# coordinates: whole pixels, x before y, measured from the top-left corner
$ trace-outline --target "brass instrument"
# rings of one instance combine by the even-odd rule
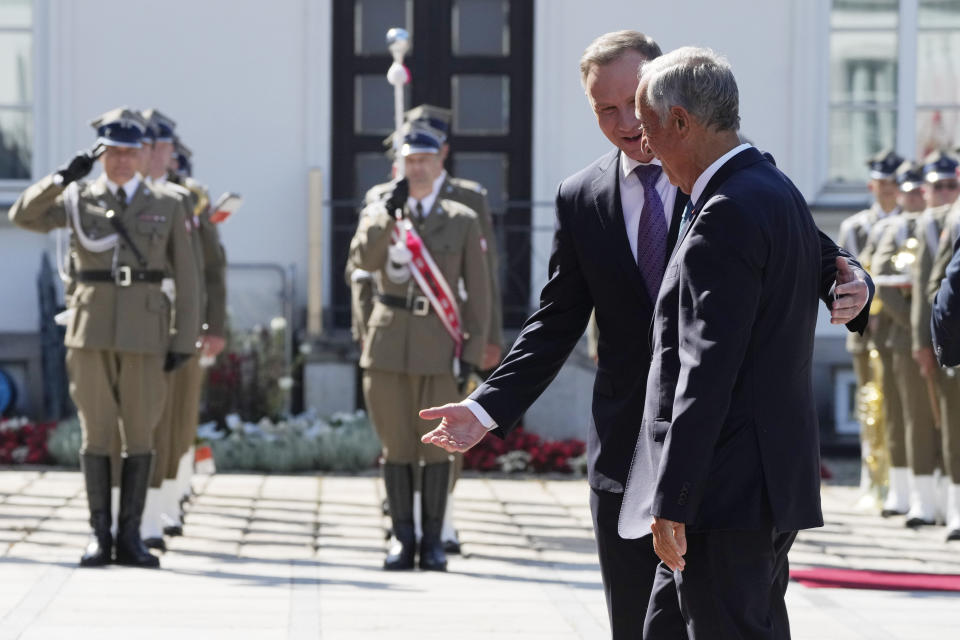
[[[861,440],[866,446],[862,461],[866,465],[870,480],[870,489],[867,498],[877,507],[881,504],[888,485],[889,461],[889,451],[887,442],[882,387],[880,381],[883,373],[878,351],[873,348],[870,353],[870,364],[873,375],[873,379],[858,390],[857,401],[857,416],[862,428]]]

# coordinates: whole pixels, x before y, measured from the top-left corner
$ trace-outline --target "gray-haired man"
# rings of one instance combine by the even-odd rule
[[[658,611],[675,612],[677,595],[689,638],[790,638],[784,595],[788,579],[787,553],[799,529],[821,526],[818,426],[812,388],[811,366],[821,279],[819,234],[803,197],[786,176],[754,147],[739,142],[739,91],[728,63],[709,50],[684,47],[643,65],[636,100],[644,136],[672,182],[691,194],[693,213],[667,266],[654,311],[652,355],[640,434],[623,499],[619,530],[624,537],[650,536],[660,560],[643,637],[670,637],[658,627]]]

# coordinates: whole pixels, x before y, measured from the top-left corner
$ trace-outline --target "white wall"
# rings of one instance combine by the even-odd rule
[[[45,132],[44,165],[37,168],[39,178],[95,140],[87,121],[110,108],[124,104],[137,108],[156,107],[177,121],[179,134],[194,153],[195,177],[208,185],[214,198],[226,190],[242,193],[245,207],[220,228],[230,262],[296,263],[298,304],[305,304],[307,249],[307,169],[318,166],[328,176],[330,117],[330,0],[286,0],[277,3],[258,0],[167,0],[162,3],[130,3],[124,0],[87,0],[80,4],[65,0],[39,1],[49,26],[38,26],[38,59],[50,59],[38,73],[48,100],[36,125]],[[43,240],[10,227],[0,229],[0,249],[6,263],[15,263],[17,281],[35,273]],[[0,331],[33,330],[36,326],[35,296],[30,297],[25,310],[0,314]],[[0,299],[26,301],[23,283],[13,284],[0,280]]]
[[[830,0],[725,1],[683,0],[664,2],[612,0],[537,0],[535,12],[533,159],[533,195],[536,202],[552,202],[560,181],[611,148],[599,130],[580,85],[578,65],[582,52],[593,39],[606,32],[632,28],[652,36],[665,52],[684,45],[706,46],[728,57],[737,78],[741,103],[742,130],[757,146],[773,154],[781,168],[794,179],[809,201],[817,195],[816,163],[818,151],[818,92],[826,67],[819,64],[816,43],[828,27],[823,9]],[[548,231],[535,235],[531,304],[535,304],[545,280],[551,237]],[[547,230],[554,224],[552,206],[536,207],[533,224]]]

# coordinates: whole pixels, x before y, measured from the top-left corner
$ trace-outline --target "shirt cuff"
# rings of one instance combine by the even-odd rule
[[[479,403],[471,399],[467,398],[462,401],[463,405],[467,407],[474,415],[477,419],[486,429],[490,430],[494,429],[498,426],[491,416],[487,413]]]

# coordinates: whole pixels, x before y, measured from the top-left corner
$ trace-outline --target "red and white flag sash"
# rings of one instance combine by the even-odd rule
[[[412,257],[409,265],[412,276],[436,313],[447,332],[454,341],[455,349],[455,368],[459,363],[463,346],[463,335],[460,314],[454,293],[420,237],[409,220],[403,219],[398,221],[392,232],[394,242],[402,238]],[[398,228],[403,224],[403,229]]]

